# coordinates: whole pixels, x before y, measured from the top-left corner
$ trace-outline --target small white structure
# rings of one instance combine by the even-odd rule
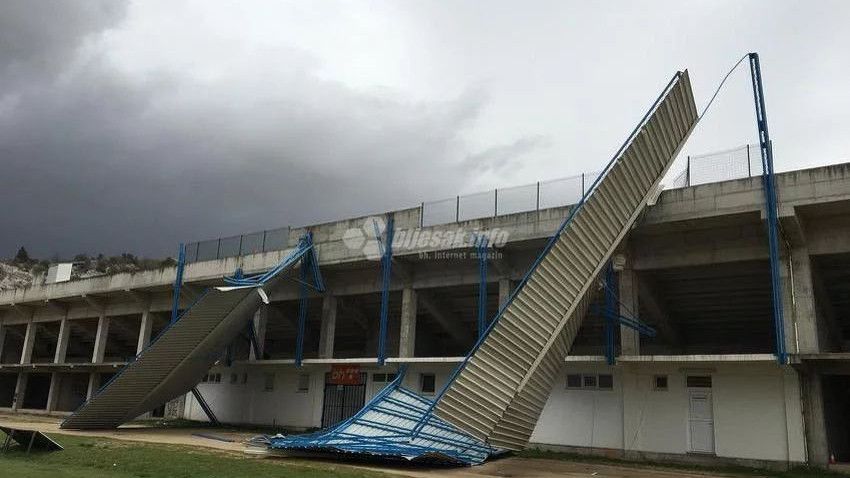
[[[58,263],[50,265],[47,274],[45,283],[50,284],[70,281],[73,263],[70,262],[66,263]]]

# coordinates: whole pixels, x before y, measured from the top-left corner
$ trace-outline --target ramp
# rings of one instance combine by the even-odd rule
[[[579,204],[575,206],[508,301],[439,396],[433,411],[438,417],[477,438],[499,447],[514,450],[522,449],[529,439],[583,319],[593,288],[604,266],[635,222],[688,137],[698,118],[688,75],[686,70],[676,74]]]
[[[209,289],[173,323],[160,334],[157,339],[60,425],[65,429],[103,429],[114,428],[189,392],[221,355],[221,351],[242,332],[263,300],[262,285],[271,287],[281,278],[280,274],[293,266],[308,254],[315,254],[309,234],[283,260],[277,267],[265,274],[249,278],[237,277],[226,282],[242,285]]]
[[[311,434],[285,437],[272,437],[268,447],[273,450],[285,450],[310,454],[358,455],[371,457],[376,459],[458,465],[470,465],[479,464],[500,451],[475,438],[429,413],[433,404],[432,400],[401,387],[404,374],[403,369],[394,381],[386,387],[354,416],[329,429]],[[422,429],[414,437],[414,428],[424,420]]]

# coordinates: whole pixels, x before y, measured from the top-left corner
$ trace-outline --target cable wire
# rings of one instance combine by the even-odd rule
[[[750,54],[744,54],[735,64],[724,77],[718,86],[711,98],[702,111],[699,116],[697,121],[701,120],[715,99],[729,77],[737,68]]]

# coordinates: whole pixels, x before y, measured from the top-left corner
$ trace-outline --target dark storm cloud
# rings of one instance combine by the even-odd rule
[[[9,256],[22,243],[39,255],[126,251],[152,255],[171,254],[178,241],[205,238],[291,224],[296,225],[413,205],[424,199],[414,191],[430,190],[429,198],[454,193],[466,179],[454,163],[463,163],[461,133],[477,115],[485,97],[475,90],[447,102],[414,102],[378,93],[366,94],[311,74],[311,60],[295,61],[274,75],[273,81],[254,71],[235,71],[213,83],[162,73],[131,77],[121,72],[100,55],[79,53],[87,38],[110,26],[122,16],[116,8],[95,8],[93,3],[82,12],[71,9],[61,14],[74,19],[60,31],[50,31],[55,22],[30,17],[49,14],[12,7],[17,33],[2,40],[31,43],[3,49],[3,64],[19,78],[17,85],[0,91],[0,159],[3,165],[0,181],[4,207],[0,251]]]

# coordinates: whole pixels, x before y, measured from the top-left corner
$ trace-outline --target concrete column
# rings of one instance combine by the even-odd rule
[[[499,279],[498,286],[498,302],[500,308],[506,303],[511,294],[513,290],[513,285],[511,280],[507,278]]]
[[[250,360],[260,360],[264,354],[264,350],[266,333],[266,328],[268,320],[269,310],[269,306],[264,304],[258,308],[254,315],[253,321],[255,336],[261,357],[256,356],[253,346],[250,347]]]
[[[821,376],[812,370],[800,371],[800,377],[802,382],[803,404],[803,411],[809,465],[825,468],[829,462],[829,454],[827,434],[826,430]]]
[[[3,356],[3,351],[5,342],[6,332],[6,327],[1,321],[0,324],[0,358],[4,357]]]
[[[28,323],[22,348],[22,352],[20,362],[22,364],[26,364],[31,363],[33,349],[36,332],[36,324],[30,319],[29,323]]]
[[[59,373],[53,372],[51,375],[51,382],[49,388],[46,409],[49,414],[55,410],[59,392],[60,378]]]
[[[23,372],[19,372],[16,383],[12,407],[13,411],[16,411],[21,408],[26,388],[28,378],[27,374]]]
[[[153,323],[153,317],[149,310],[144,310],[141,317],[140,329],[137,346],[137,355],[143,351],[150,343]]]
[[[99,372],[90,372],[89,379],[86,396],[86,400],[90,400],[99,387]]]
[[[413,357],[415,353],[416,330],[417,314],[417,295],[415,290],[411,287],[407,287],[403,289],[402,300],[402,305],[400,325],[399,357]]]
[[[337,312],[337,298],[327,293],[323,299],[320,336],[319,341],[319,358],[332,358],[334,350],[335,332]]]
[[[70,336],[70,323],[67,316],[61,320],[54,359],[54,363],[64,363],[66,359],[68,343]]]
[[[790,353],[819,353],[818,326],[810,258],[807,247],[801,246],[792,246],[790,265],[787,257],[783,258],[781,277],[783,305],[783,315],[785,323],[786,339],[786,350]]]
[[[109,317],[102,315],[99,318],[95,340],[94,349],[92,359],[92,363],[103,363],[106,345],[108,336],[110,321]]]
[[[619,288],[618,292],[620,305],[619,314],[628,317],[636,317],[639,309],[639,293],[637,273],[632,269],[627,267],[619,272]],[[621,325],[620,328],[621,350],[621,355],[640,355],[640,340],[639,333],[634,329]]]

